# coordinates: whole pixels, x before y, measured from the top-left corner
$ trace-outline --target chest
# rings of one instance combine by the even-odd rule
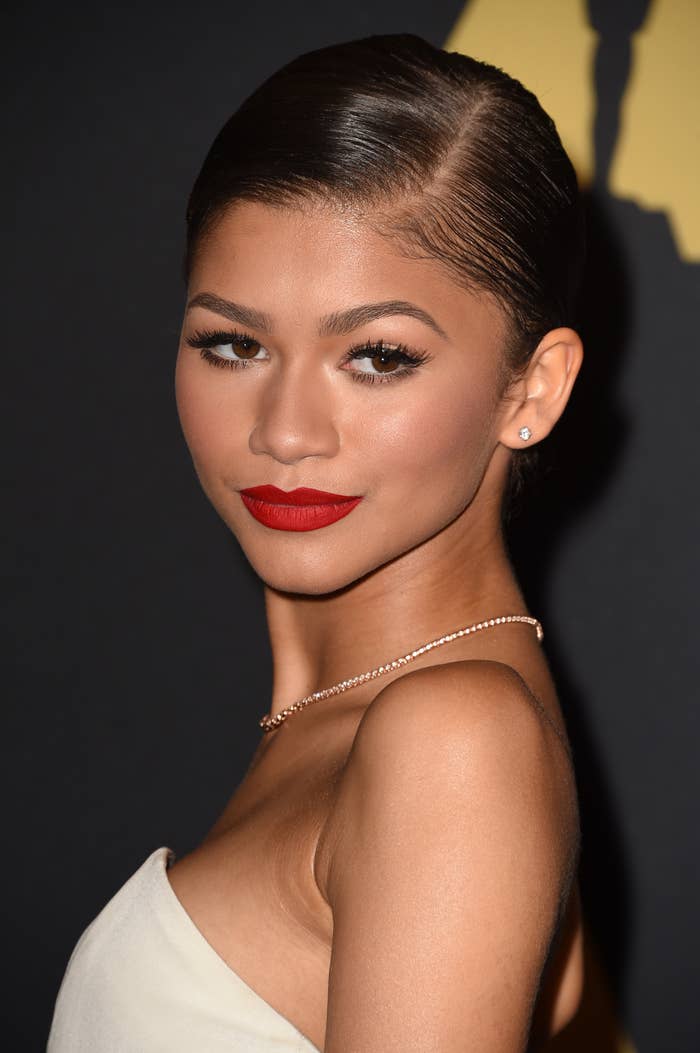
[[[238,976],[321,1049],[324,1041],[333,916],[315,881],[314,864],[319,837],[328,816],[347,753],[347,747],[317,754],[310,739],[296,753],[289,742],[271,745],[252,765],[209,833],[195,850],[173,864],[167,874],[173,891],[207,942]]]

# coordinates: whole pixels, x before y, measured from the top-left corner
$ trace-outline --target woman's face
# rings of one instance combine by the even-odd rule
[[[181,424],[200,481],[211,503],[236,536],[254,570],[273,589],[319,595],[344,586],[427,543],[461,515],[468,530],[482,478],[498,444],[504,318],[492,303],[462,291],[431,260],[409,260],[356,215],[321,207],[282,209],[245,201],[228,210],[199,247],[192,269],[176,370],[176,395]],[[286,492],[306,487],[361,500],[334,508],[295,513],[241,495],[241,491],[266,485]],[[409,359],[390,354],[399,344]],[[368,347],[381,341],[385,350]]]

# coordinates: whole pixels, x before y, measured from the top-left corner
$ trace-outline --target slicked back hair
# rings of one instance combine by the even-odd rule
[[[186,278],[197,249],[221,214],[236,201],[253,201],[274,206],[293,206],[305,200],[361,209],[378,232],[395,241],[406,255],[434,259],[459,287],[492,294],[510,323],[503,361],[504,384],[523,371],[541,338],[552,328],[573,324],[584,255],[583,213],[575,173],[553,123],[530,90],[498,68],[456,52],[449,53],[412,34],[386,34],[349,41],[307,52],[278,69],[245,100],[217,135],[193,187],[187,207]],[[519,488],[536,448],[514,452],[509,487],[511,494]]]

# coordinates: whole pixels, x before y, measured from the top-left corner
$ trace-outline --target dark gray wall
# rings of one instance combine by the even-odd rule
[[[8,553],[5,599],[9,663],[4,679],[10,701],[4,736],[4,960],[8,969],[3,1033],[12,1049],[43,1050],[56,992],[71,949],[85,925],[154,847],[167,843],[183,854],[200,840],[241,777],[258,737],[257,717],[268,708],[268,649],[260,586],[199,489],[178,427],[173,396],[173,371],[183,292],[179,274],[185,196],[215,132],[246,94],[285,60],[314,47],[371,33],[413,31],[441,46],[463,4],[380,1],[369,5],[233,5],[204,3],[66,7],[39,2],[11,13],[5,60],[4,209],[7,220],[3,371]],[[698,268],[679,261],[664,217],[612,199],[600,188],[590,199],[592,250],[584,316],[587,363],[569,414],[546,447],[544,474],[513,526],[513,548],[533,610],[543,621],[575,747],[584,821],[583,903],[620,999],[622,1014],[640,1052],[690,1053],[697,1041],[694,973],[699,850],[690,811],[698,797],[695,588],[699,504],[691,468],[700,378],[692,308],[698,304]],[[619,76],[602,66],[599,146],[614,123]]]

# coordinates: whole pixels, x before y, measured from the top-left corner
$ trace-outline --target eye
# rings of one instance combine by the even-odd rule
[[[354,380],[367,383],[387,383],[408,376],[417,368],[432,357],[427,352],[411,350],[402,343],[388,348],[381,339],[375,342],[365,342],[350,349],[343,361],[363,363],[361,368],[345,369]],[[215,367],[233,369],[250,368],[254,363],[266,360],[267,355],[263,346],[248,334],[236,331],[198,330],[186,339],[187,346],[199,349],[201,357],[209,364]]]
[[[234,330],[230,331],[219,331],[197,330],[185,342],[191,347],[199,349],[201,357],[211,365],[229,369],[246,368],[255,361],[262,361],[257,355],[265,349],[250,336]]]
[[[347,361],[363,362],[363,368],[347,370],[352,375],[354,380],[371,383],[387,383],[409,375],[432,357],[425,351],[414,351],[401,344],[387,348],[381,340],[377,342],[369,342],[351,349],[347,357]]]

